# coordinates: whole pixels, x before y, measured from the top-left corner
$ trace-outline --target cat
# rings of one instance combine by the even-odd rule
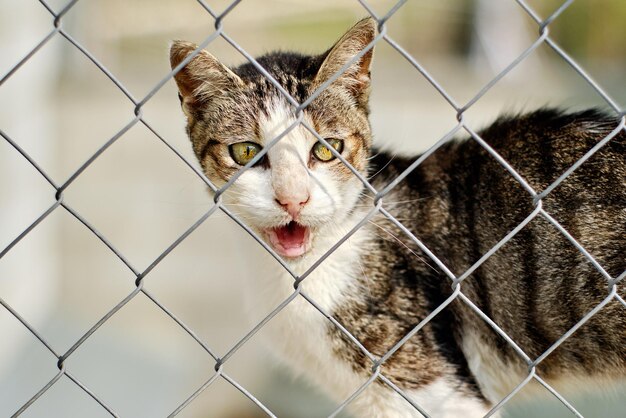
[[[544,197],[537,199],[473,138],[449,140],[425,159],[379,201],[338,157],[342,157],[379,192],[400,175],[419,157],[399,157],[373,148],[369,114],[371,48],[354,60],[377,35],[376,21],[368,18],[356,23],[329,51],[313,56],[280,52],[266,54],[255,60],[300,104],[344,66],[346,71],[328,85],[300,115],[275,86],[250,63],[230,69],[203,49],[174,75],[190,140],[203,172],[220,188],[256,156],[258,161],[240,175],[220,197],[296,275],[300,276],[379,204],[425,245],[421,247],[395,222],[377,212],[299,283],[301,292],[356,337],[357,344],[299,294],[267,326],[273,350],[296,372],[305,375],[342,403],[377,371],[381,374],[347,406],[355,417],[418,417],[422,415],[402,394],[432,417],[483,416],[531,373],[528,366],[609,295],[611,299],[589,320],[540,361],[533,370],[542,379],[560,389],[563,382],[620,380],[626,376],[626,312],[622,282],[609,282],[541,211],[548,214],[587,250],[614,280],[626,271],[626,135],[623,129]],[[547,108],[526,114],[504,116],[478,134],[539,194],[594,146],[618,127],[620,120],[595,110],[572,113]],[[255,268],[248,285],[257,307],[267,314],[294,293],[294,278],[253,240],[251,246],[240,251]],[[445,307],[377,368],[358,344],[378,359],[445,301]],[[533,219],[458,285],[449,276],[457,278],[530,215]],[[169,52],[173,69],[197,48],[196,44],[175,40]],[[518,345],[528,362],[471,307],[475,305]],[[291,127],[262,157],[258,156],[267,144]],[[313,128],[328,143],[322,144],[307,127]],[[426,249],[439,258],[441,265],[428,256]]]

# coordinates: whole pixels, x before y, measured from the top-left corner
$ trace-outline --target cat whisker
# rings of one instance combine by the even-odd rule
[[[423,197],[421,198],[412,199],[397,201],[388,202],[390,201],[384,201],[384,204],[387,205],[393,205],[410,203],[421,202],[427,200],[428,198]]]
[[[395,206],[413,203],[420,202],[427,200],[429,198],[419,198],[417,199],[413,199],[401,201],[385,201],[384,200],[383,205],[387,207],[391,206]],[[360,207],[371,208],[373,204],[363,203],[361,204],[356,204],[353,206],[357,207]]]
[[[370,181],[379,174],[396,158],[397,154],[398,153],[394,153],[386,164],[382,167],[375,173],[373,175],[369,176],[367,180]],[[376,156],[372,157],[373,158]]]
[[[253,205],[242,203],[226,203],[226,206],[229,207],[245,207],[257,209],[257,207]]]
[[[390,236],[398,243],[408,250],[412,254],[423,263],[434,271],[440,272],[430,264],[422,257],[413,250],[405,243],[390,231],[378,224],[371,220],[367,221],[385,232]]]

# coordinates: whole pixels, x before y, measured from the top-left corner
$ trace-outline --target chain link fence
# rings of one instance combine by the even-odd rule
[[[54,178],[12,138],[1,129],[0,134],[5,142],[15,149],[54,189],[50,205],[0,252],[0,261],[45,219],[55,212],[65,211],[95,235],[110,251],[111,257],[117,257],[135,277],[135,287],[65,351],[60,351],[0,295],[0,304],[30,332],[56,359],[57,373],[12,415],[17,418],[62,379],[68,379],[94,400],[111,416],[120,416],[104,397],[95,392],[67,367],[68,362],[79,348],[139,294],[143,294],[191,337],[213,360],[214,372],[173,410],[163,413],[170,417],[177,416],[201,394],[218,381],[225,382],[238,390],[269,416],[276,415],[224,369],[224,365],[258,332],[296,298],[304,299],[352,342],[371,362],[371,376],[349,397],[343,400],[329,416],[337,416],[370,385],[378,381],[396,392],[425,417],[431,416],[404,391],[385,376],[380,368],[397,350],[454,300],[459,300],[468,306],[511,346],[528,367],[528,375],[514,390],[494,406],[487,416],[496,413],[531,381],[539,383],[576,416],[583,416],[563,396],[535,372],[538,365],[609,302],[617,301],[626,307],[626,303],[617,292],[618,283],[626,276],[626,271],[616,277],[611,276],[577,240],[542,207],[543,199],[562,183],[566,178],[619,133],[626,131],[626,116],[624,111],[608,93],[571,57],[550,37],[550,27],[574,0],[566,1],[547,17],[539,16],[524,0],[516,0],[521,12],[526,13],[536,24],[537,35],[533,43],[465,103],[458,102],[429,72],[419,61],[408,52],[388,33],[387,22],[405,6],[406,0],[399,1],[383,14],[378,13],[364,0],[358,0],[364,11],[378,22],[379,32],[374,40],[337,74],[321,86],[304,103],[298,103],[228,33],[229,16],[242,2],[234,1],[221,11],[217,11],[202,0],[197,1],[214,22],[215,30],[201,42],[198,50],[155,84],[145,96],[137,97],[93,54],[63,28],[64,18],[79,1],[74,0],[59,8],[51,7],[47,2],[39,0],[53,20],[48,32],[35,46],[0,79],[0,87],[12,77],[48,43],[57,38],[63,38],[87,58],[120,90],[135,109],[126,125],[106,141],[82,165],[62,182]],[[378,191],[340,155],[336,155],[375,197],[371,209],[363,219],[303,274],[298,275],[250,228],[222,203],[221,196],[240,175],[262,157],[275,144],[300,124],[324,144],[324,139],[302,119],[303,112],[312,101],[349,66],[377,44],[387,44],[415,68],[415,76],[424,78],[445,100],[456,114],[456,125],[392,182]],[[200,49],[208,46],[218,38],[226,41],[259,70],[281,93],[299,116],[296,122],[266,145],[262,151],[223,187],[218,188],[198,169],[195,162],[189,161],[143,116],[144,107]],[[497,83],[536,51],[541,46],[548,46],[600,95],[607,106],[622,118],[610,134],[600,141],[545,190],[534,190],[517,171],[482,139],[466,121],[464,115],[473,106]],[[372,354],[340,323],[303,290],[301,284],[331,253],[373,217],[382,215],[400,229],[448,276],[454,293],[381,357]],[[468,269],[460,274],[455,274],[417,237],[389,212],[384,197],[429,156],[458,133],[465,133],[482,146],[526,191],[534,203],[534,210],[522,221]],[[255,239],[293,276],[295,291],[225,352],[216,351],[152,293],[145,286],[150,274],[176,247],[209,218],[220,212],[224,213]],[[145,268],[138,268],[77,210],[64,199],[66,192],[87,168],[136,125],[142,125],[171,151],[171,157],[179,159],[214,193],[214,204]],[[597,270],[606,280],[608,290],[605,298],[538,358],[531,358],[490,318],[463,293],[463,281],[534,219],[540,217],[547,221],[575,247]]]

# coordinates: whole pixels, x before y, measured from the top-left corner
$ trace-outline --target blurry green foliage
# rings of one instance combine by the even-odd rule
[[[626,62],[626,0],[580,0],[572,3],[549,27],[551,35],[564,49],[579,59],[587,59],[617,61]],[[540,0],[531,5],[544,19],[552,13],[562,4],[564,0]]]

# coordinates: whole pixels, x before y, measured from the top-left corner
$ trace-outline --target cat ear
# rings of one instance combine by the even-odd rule
[[[314,85],[319,86],[330,78],[359,53],[376,37],[376,21],[371,18],[365,18],[357,23],[349,30],[342,37],[330,50],[327,54],[314,80]],[[335,82],[347,88],[354,96],[357,100],[359,104],[366,104],[369,91],[370,79],[370,66],[373,54],[373,48],[368,51],[358,60],[351,65]]]
[[[191,59],[174,77],[178,87],[183,108],[186,113],[191,109],[212,99],[244,85],[240,77],[234,73],[220,62],[213,55],[202,49],[198,54]],[[172,43],[170,50],[170,61],[172,70],[199,46],[192,43],[178,40]]]

